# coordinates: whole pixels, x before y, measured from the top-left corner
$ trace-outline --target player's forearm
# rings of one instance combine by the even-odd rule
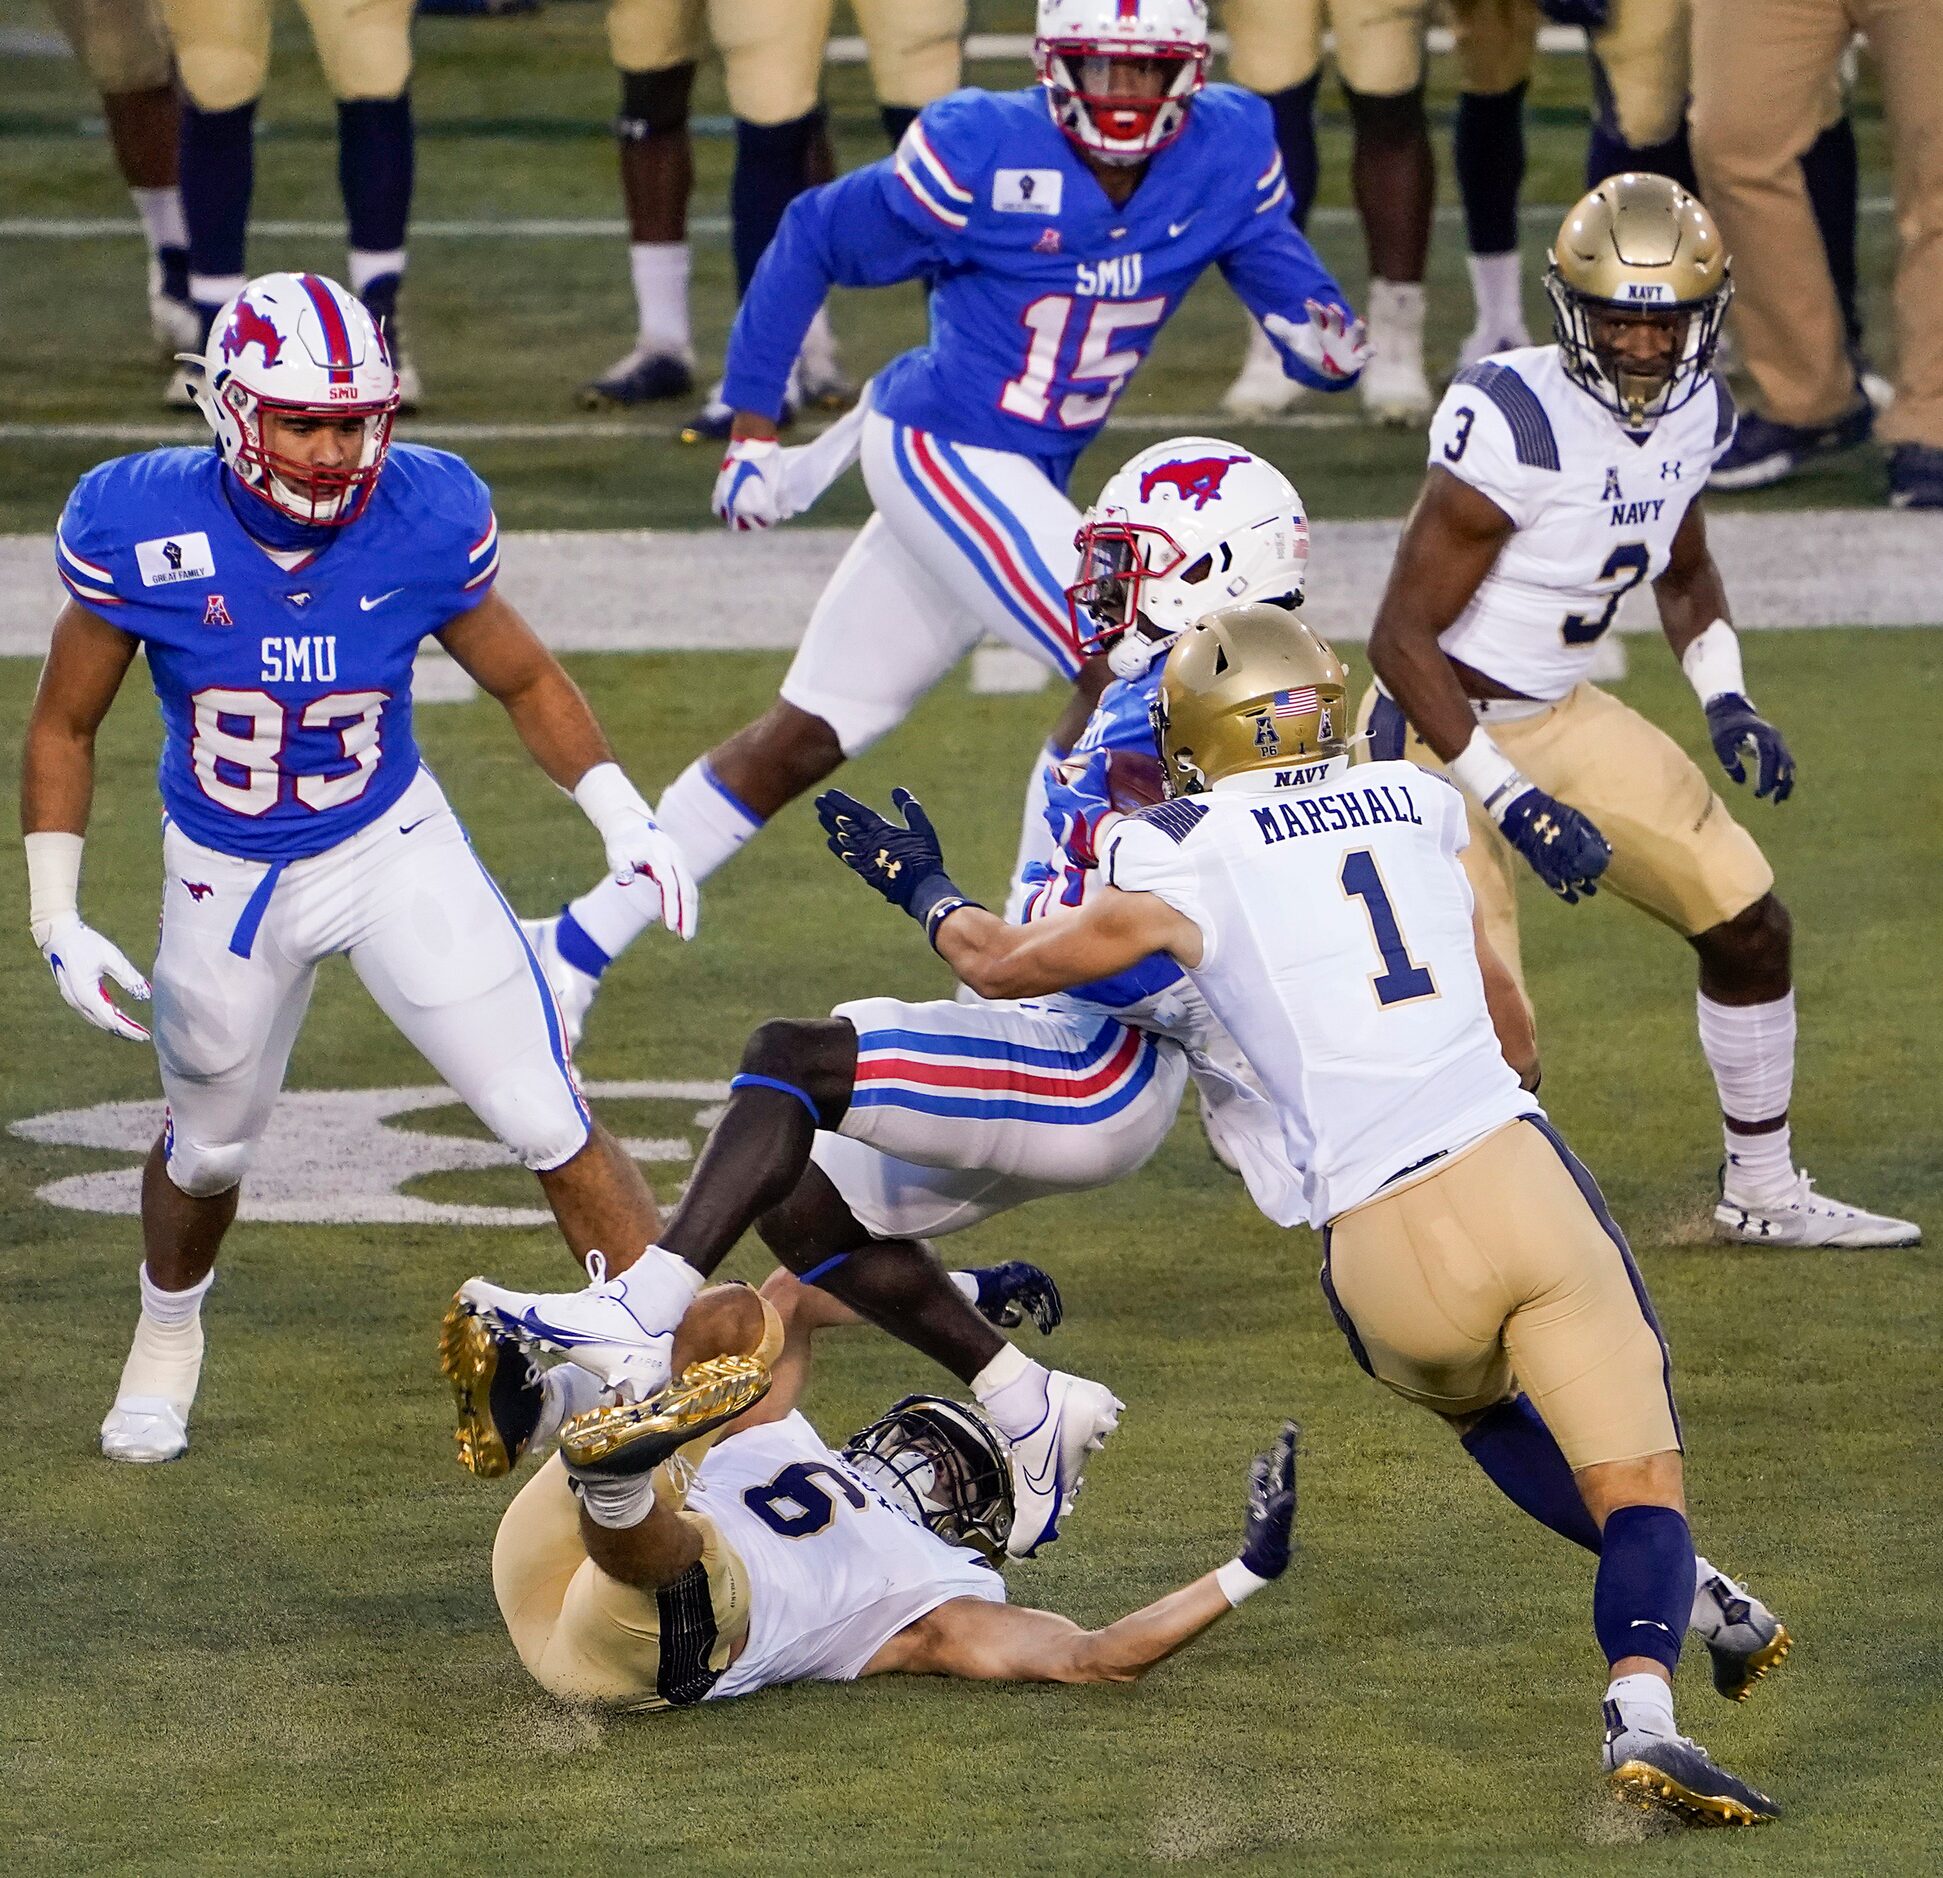
[[[1391,589],[1384,597],[1369,645],[1372,670],[1423,740],[1439,758],[1448,761],[1465,748],[1477,726],[1472,707],[1437,639],[1441,629],[1401,587],[1400,569],[1391,577]]]
[[[1209,1572],[1191,1583],[1097,1631],[1088,1633],[1073,1649],[1078,1674],[1068,1680],[1132,1682],[1203,1633],[1233,1608],[1215,1572]]]
[[[20,810],[22,835],[50,832],[84,835],[88,825],[93,787],[95,734],[92,730],[50,720],[37,710],[26,734],[23,756]]]
[[[1691,645],[1717,621],[1730,623],[1729,604],[1723,578],[1711,554],[1704,554],[1692,569],[1671,568],[1655,583],[1654,592],[1663,632],[1676,658],[1684,662]]]
[[[499,698],[521,741],[543,772],[559,787],[571,791],[595,766],[614,761],[611,746],[580,689],[557,664],[518,690]]]
[[[1082,983],[1103,974],[1078,968],[1062,957],[1058,943],[1046,944],[1047,925],[1013,926],[979,905],[967,904],[943,920],[932,938],[935,947],[963,984],[984,998],[1007,999],[1043,995]]]

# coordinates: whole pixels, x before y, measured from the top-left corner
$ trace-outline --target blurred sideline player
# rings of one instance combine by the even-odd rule
[[[183,1452],[202,1360],[201,1306],[246,1173],[272,1113],[322,959],[344,954],[381,1008],[486,1125],[536,1174],[573,1253],[625,1262],[651,1241],[659,1220],[641,1173],[586,1108],[545,978],[413,741],[412,658],[429,633],[502,705],[535,761],[596,823],[614,868],[652,867],[669,886],[670,923],[692,931],[694,891],[576,688],[516,612],[494,592],[498,536],[487,489],[458,457],[389,441],[399,388],[378,331],[360,302],[321,276],[273,274],[253,280],[215,323],[198,392],[217,447],[161,449],[104,463],[79,482],[58,526],[56,565],[72,597],[58,617],[24,744],[21,810],[30,879],[32,931],[65,1002],[98,1028],[139,1043],[150,1034],[116,1007],[102,980],[148,997],[141,972],[78,915],[78,885],[93,784],[95,735],[138,651],[144,652],[163,717],[164,900],[155,976],[155,1047],[168,1109],[142,1178],[141,1319],[101,1441],[111,1459],[163,1462]]]
[[[414,137],[410,101],[412,0],[299,0],[326,83],[336,101],[339,181],[348,224],[348,281],[387,338],[404,410],[414,409],[422,396],[418,373],[405,354],[397,317],[414,172]],[[192,350],[201,351],[217,311],[245,288],[246,244],[252,194],[254,119],[268,73],[272,17],[271,0],[157,0],[173,46],[182,91],[181,183],[190,255],[189,291],[203,329]],[[194,367],[185,366],[170,384],[168,402],[186,409],[194,405]]]
[[[684,771],[662,799],[662,820],[704,879],[787,803],[900,723],[917,700],[987,634],[1025,651],[1079,686],[1050,747],[1055,759],[1071,748],[1106,672],[1082,666],[1061,579],[1080,517],[1064,485],[1171,311],[1210,264],[1265,318],[1290,372],[1323,389],[1352,385],[1368,351],[1339,289],[1282,211],[1286,188],[1267,109],[1232,86],[1202,90],[1208,53],[1203,0],[1041,0],[1036,43],[1041,83],[1008,95],[965,90],[926,108],[891,158],[798,198],[763,261],[731,335],[727,395],[739,413],[713,504],[733,529],[763,528],[802,510],[829,478],[828,439],[787,453],[774,440],[789,368],[809,318],[831,287],[934,277],[931,342],[886,366],[852,425],[875,510],[821,596],[776,706]],[[597,887],[537,933],[572,1021],[586,1010],[602,970],[655,917],[651,894]],[[1022,841],[1039,849],[1044,758],[1033,760]]]
[[[523,1666],[556,1699],[628,1709],[680,1708],[801,1680],[846,1681],[889,1672],[1031,1682],[1132,1682],[1287,1570],[1296,1505],[1294,1424],[1253,1464],[1242,1542],[1235,1558],[1158,1601],[1095,1631],[1047,1611],[1008,1606],[999,1570],[1012,1513],[1005,1443],[976,1410],[934,1395],[907,1396],[837,1450],[826,1446],[799,1409],[815,1331],[856,1320],[841,1304],[778,1273],[758,1294],[743,1286],[716,1286],[698,1297],[675,1340],[677,1379],[649,1401],[593,1407],[565,1424],[559,1447],[503,1515],[492,1552],[494,1594]],[[545,1385],[518,1353],[471,1318],[458,1324],[512,1411],[538,1416]],[[599,1378],[577,1370],[580,1387],[599,1392]],[[462,1395],[461,1445],[473,1418]]]
[[[1625,593],[1650,579],[1667,640],[1699,697],[1717,759],[1737,783],[1751,751],[1756,796],[1786,800],[1795,764],[1779,732],[1751,706],[1721,574],[1707,546],[1699,492],[1735,429],[1733,401],[1709,368],[1731,290],[1726,250],[1707,210],[1669,178],[1629,174],[1603,183],[1566,215],[1548,276],[1556,343],[1509,352],[1458,374],[1432,423],[1429,475],[1406,525],[1369,647],[1379,686],[1364,702],[1372,756],[1445,765],[1471,801],[1466,868],[1495,947],[1517,969],[1516,851],[1569,904],[1598,881],[1689,940],[1699,959],[1698,1028],[1725,1119],[1725,1159],[1715,1227],[1727,1238],[1840,1248],[1915,1244],[1918,1227],[1818,1195],[1792,1161],[1788,1122],[1796,1028],[1789,919],[1761,851],[1673,740],[1584,677]]]
[[[1531,343],[1523,316],[1518,213],[1525,163],[1523,108],[1541,17],[1587,29],[1594,112],[1586,159],[1586,187],[1627,171],[1664,173],[1696,193],[1685,128],[1689,86],[1690,0],[1446,0],[1454,28],[1460,88],[1452,139],[1454,166],[1464,208],[1475,321],[1459,352],[1460,369],[1494,353]],[[1819,135],[1801,159],[1802,173],[1842,305],[1845,331],[1859,370],[1864,370],[1856,284],[1857,151],[1842,81],[1836,76],[1827,86]],[[1871,401],[1888,402],[1887,382],[1869,373]],[[1717,468],[1713,482],[1730,487]]]
[[[1423,362],[1424,286],[1434,198],[1434,166],[1424,105],[1426,0],[1222,0],[1221,19],[1228,32],[1230,77],[1269,102],[1288,179],[1290,211],[1298,229],[1305,228],[1319,180],[1314,119],[1325,21],[1334,37],[1333,57],[1353,124],[1352,188],[1367,242],[1370,281],[1367,313],[1372,356],[1360,382],[1363,407],[1381,421],[1403,423],[1424,419],[1433,405]],[[1224,412],[1245,417],[1283,412],[1301,395],[1258,323],[1253,323],[1242,372],[1221,399]]]
[[[178,175],[179,112],[169,45],[153,0],[49,0],[55,20],[99,94],[115,160],[140,217],[148,250],[147,299],[151,331],[167,358],[200,342],[200,324],[188,297],[189,258]]]
[[[819,89],[834,0],[611,0],[607,20],[610,48],[621,79],[620,140],[623,193],[631,228],[630,262],[640,320],[637,347],[582,390],[587,408],[630,405],[687,394],[693,384],[693,351],[689,328],[686,215],[693,177],[688,121],[690,91],[707,32],[720,52],[737,141],[729,208],[739,298],[790,201],[805,188],[835,174]],[[886,132],[895,144],[919,108],[957,87],[965,0],[851,0],[866,44]],[[835,406],[851,399],[826,314],[820,310],[804,341],[792,402]],[[690,428],[720,439],[728,434],[726,407],[699,415]]]
[[[1681,1444],[1666,1349],[1638,1271],[1593,1182],[1528,1092],[1537,1079],[1537,1050],[1514,986],[1483,933],[1457,856],[1468,838],[1462,802],[1447,784],[1404,762],[1349,765],[1345,669],[1329,649],[1283,610],[1256,606],[1211,613],[1180,637],[1163,672],[1155,715],[1169,800],[1119,822],[1106,839],[1104,889],[1068,919],[1009,927],[956,889],[928,821],[906,795],[903,826],[834,791],[817,803],[834,850],[867,884],[914,917],[961,981],[984,998],[1038,997],[1167,952],[1187,971],[1252,1064],[1279,1116],[1289,1179],[1269,1217],[1322,1229],[1324,1296],[1361,1367],[1474,1442],[1481,1430],[1503,1442],[1492,1477],[1538,1521],[1599,1554],[1591,1614],[1606,1663],[1604,1771],[1616,1792],[1705,1824],[1756,1824],[1779,1810],[1676,1730],[1671,1685],[1701,1575],[1684,1511]],[[1739,1696],[1786,1650],[1778,1626],[1760,1656],[1725,1692]]]

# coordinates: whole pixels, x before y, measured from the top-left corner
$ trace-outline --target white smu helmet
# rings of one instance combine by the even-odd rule
[[[1205,85],[1209,52],[1207,0],[1039,0],[1035,38],[1035,68],[1056,124],[1080,148],[1110,163],[1142,162],[1180,134],[1192,96]],[[1113,83],[1113,66],[1152,62],[1167,66],[1157,96],[1123,95]]]
[[[398,377],[382,335],[363,303],[336,283],[316,274],[271,273],[252,279],[215,317],[203,355],[182,354],[184,363],[201,368],[201,381],[192,387],[224,461],[244,486],[291,520],[311,524],[344,526],[363,512],[384,462],[399,401]],[[272,452],[263,441],[264,411],[290,416],[363,419],[363,443],[356,464],[339,470],[314,467]]]
[[[1111,670],[1122,678],[1138,677],[1186,629],[1214,610],[1256,602],[1302,602],[1310,547],[1304,503],[1292,483],[1267,460],[1223,440],[1185,436],[1157,444],[1137,454],[1107,481],[1076,535],[1081,572],[1066,596],[1083,652],[1106,652]]]

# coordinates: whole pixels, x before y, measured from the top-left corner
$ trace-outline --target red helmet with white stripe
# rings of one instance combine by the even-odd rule
[[[1205,85],[1209,53],[1207,0],[1039,0],[1035,41],[1035,67],[1056,123],[1079,148],[1111,164],[1141,162],[1181,134],[1192,97]],[[1153,67],[1152,78],[1142,84],[1139,67]]]
[[[253,279],[216,315],[203,356],[183,355],[186,363],[201,366],[202,378],[192,387],[224,461],[244,486],[289,519],[308,524],[344,526],[362,513],[384,464],[399,399],[399,380],[382,336],[363,303],[336,283],[316,274],[271,273]],[[362,420],[363,436],[356,462],[341,467],[308,463],[270,449],[264,436],[264,414],[298,418]]]

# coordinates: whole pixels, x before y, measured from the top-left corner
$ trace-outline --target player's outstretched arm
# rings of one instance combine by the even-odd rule
[[[117,1008],[102,981],[110,979],[137,999],[150,996],[146,978],[112,943],[81,921],[78,909],[79,876],[93,788],[95,739],[137,649],[138,641],[71,600],[58,615],[24,739],[21,787],[21,821],[30,883],[30,927],[64,1002],[97,1027],[130,1041],[146,1041],[149,1031]]]
[[[451,656],[505,709],[526,749],[551,780],[572,795],[602,837],[610,869],[621,879],[645,874],[662,889],[662,923],[685,939],[693,936],[698,912],[698,892],[678,847],[660,828],[648,806],[621,769],[585,695],[514,607],[496,592],[490,592],[480,604],[446,624],[437,635]]]
[[[1675,535],[1667,569],[1653,584],[1664,634],[1701,702],[1716,755],[1728,776],[1737,783],[1747,781],[1743,755],[1751,752],[1756,763],[1755,795],[1783,802],[1792,791],[1795,762],[1780,732],[1756,711],[1749,698],[1742,666],[1739,636],[1730,621],[1723,578],[1707,544],[1701,504],[1693,502]]]
[[[1503,1055],[1527,1091],[1536,1092],[1540,1079],[1540,1064],[1533,1014],[1516,981],[1487,936],[1481,914],[1474,913],[1473,923],[1475,948],[1486,995],[1487,1006]]]
[[[886,1644],[864,1671],[948,1675],[969,1679],[1058,1682],[1133,1682],[1204,1632],[1245,1598],[1281,1576],[1291,1560],[1297,1496],[1294,1466],[1300,1428],[1290,1421],[1270,1452],[1257,1457],[1251,1470],[1249,1505],[1242,1546],[1233,1561],[1097,1631],[1088,1631],[1058,1614],[965,1598],[942,1605]]]
[[[1200,928],[1155,895],[1104,889],[1070,917],[1011,926],[960,892],[945,870],[938,838],[920,803],[906,790],[896,789],[891,799],[905,819],[900,826],[842,791],[829,791],[815,801],[832,852],[878,893],[918,921],[935,948],[968,987],[989,999],[1043,995],[1120,972],[1161,951],[1190,968],[1199,963],[1203,946]]]

